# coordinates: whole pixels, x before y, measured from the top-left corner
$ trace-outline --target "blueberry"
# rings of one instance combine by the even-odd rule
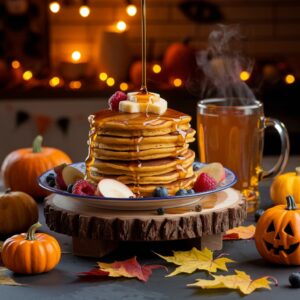
[[[194,189],[189,189],[188,191],[187,189],[187,194],[195,194],[195,193]]]
[[[186,190],[184,189],[179,189],[176,193],[175,195],[178,196],[183,196],[188,194]]]
[[[156,197],[168,197],[168,190],[164,187],[157,187],[154,191],[153,196]]]
[[[50,179],[48,183],[50,187],[55,187],[56,184],[55,179],[51,179],[51,181]]]
[[[194,162],[193,167],[193,171],[198,171],[201,167],[201,163],[198,162]]]
[[[158,208],[157,210],[157,214],[160,215],[164,215],[165,213],[165,212],[164,208]]]
[[[256,223],[264,212],[264,209],[259,209],[255,212],[254,219],[255,217],[255,221]]]
[[[292,273],[289,277],[289,281],[291,285],[292,288],[300,288],[300,272],[294,272],[296,273]]]
[[[68,193],[72,193],[72,190],[74,185],[73,184],[69,184],[67,188],[67,191]]]
[[[46,182],[49,184],[50,181],[55,180],[55,174],[51,173],[49,174],[48,174],[46,178]]]
[[[202,210],[202,209],[201,205],[196,205],[195,208],[196,213],[197,212],[201,212]]]

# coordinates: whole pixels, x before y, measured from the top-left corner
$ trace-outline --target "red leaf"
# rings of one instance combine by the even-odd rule
[[[77,274],[78,276],[82,277],[86,276],[84,277],[89,277],[106,276],[106,278],[109,274],[109,272],[106,272],[102,270],[94,268],[87,272],[82,272]]]

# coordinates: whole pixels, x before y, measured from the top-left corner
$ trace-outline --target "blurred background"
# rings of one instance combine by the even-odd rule
[[[35,134],[43,134],[46,145],[63,149],[76,161],[83,161],[87,155],[88,115],[107,106],[107,99],[115,90],[130,91],[140,88],[141,74],[140,0],[65,0],[51,1],[29,0],[0,0],[0,161],[13,149],[30,146]],[[209,35],[218,24],[238,24],[241,32],[240,53],[251,59],[251,66],[239,71],[240,79],[249,85],[258,99],[264,103],[266,115],[279,119],[286,124],[290,135],[292,154],[300,154],[300,116],[297,103],[300,97],[300,0],[148,0],[147,5],[148,62],[147,67],[149,89],[159,93],[169,101],[169,106],[192,115],[196,127],[196,104],[203,96],[197,87],[200,81],[195,56],[207,48]],[[271,129],[266,132],[265,153],[274,155],[279,153],[279,138]]]

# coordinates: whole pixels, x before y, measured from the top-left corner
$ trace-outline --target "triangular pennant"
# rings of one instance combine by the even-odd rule
[[[57,126],[61,129],[62,133],[66,135],[68,133],[70,122],[70,118],[66,117],[62,117],[56,120],[56,122]]]
[[[45,134],[51,124],[52,124],[53,120],[51,117],[44,115],[38,115],[36,116],[35,117],[35,121],[38,134],[43,135]]]
[[[30,119],[30,114],[25,111],[20,110],[16,112],[16,126],[17,128]]]

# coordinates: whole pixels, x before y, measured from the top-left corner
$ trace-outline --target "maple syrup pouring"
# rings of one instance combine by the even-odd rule
[[[142,83],[141,88],[140,90],[141,94],[148,94],[147,88],[146,77],[146,0],[141,0],[141,15],[142,35]]]

